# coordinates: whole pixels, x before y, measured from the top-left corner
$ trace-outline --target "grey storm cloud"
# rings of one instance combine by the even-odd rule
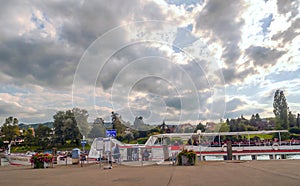
[[[220,40],[224,48],[223,54],[222,56],[227,64],[234,64],[241,54],[240,48],[239,48],[238,44],[241,39],[241,29],[244,23],[244,21],[240,16],[244,8],[243,2],[239,1],[235,1],[231,0],[229,1],[217,0],[212,1],[208,1],[203,10],[198,16],[196,22],[197,20],[196,27],[197,29],[204,30],[211,38]]]
[[[126,2],[112,1],[108,4],[101,1],[85,1],[81,4],[79,1],[47,2],[33,1],[29,3],[18,2],[12,3],[3,3],[0,14],[2,26],[1,33],[2,33],[0,49],[1,69],[2,73],[12,77],[17,81],[35,83],[44,86],[61,88],[65,86],[69,87],[71,86],[76,67],[85,49],[97,38],[111,29],[122,24],[122,21],[127,18],[134,20],[142,14],[141,19],[163,19],[164,15],[161,12],[159,7],[154,3],[143,4],[136,1]],[[17,30],[25,29],[15,22],[9,21],[4,17],[13,17],[24,10],[28,11],[38,9],[42,14],[44,20],[40,20],[31,12],[31,17],[24,17],[24,19],[29,18],[32,24],[37,24],[37,28],[19,36]],[[44,24],[51,23],[57,33],[56,38],[44,38],[40,36],[44,33]],[[114,42],[118,42],[118,37],[114,40],[107,44],[108,49]],[[19,13],[14,10],[20,9]],[[152,13],[155,8],[156,14]]]
[[[290,27],[286,30],[282,32],[276,33],[278,34],[273,35],[271,39],[276,41],[281,40],[283,41],[280,43],[284,44],[292,42],[295,37],[299,36],[299,32],[297,32],[297,29],[299,29],[300,22],[300,18],[297,18],[296,20],[292,22]]]
[[[72,84],[72,75],[75,71],[74,59],[75,61],[77,56],[73,51],[69,51],[61,45],[50,42],[42,42],[35,43],[29,42],[19,39],[15,39],[0,43],[0,59],[1,71],[7,75],[12,77],[19,82],[27,83],[28,82],[44,86],[53,87],[61,87]],[[65,50],[62,51],[63,47]]]
[[[287,52],[283,51],[278,51],[278,50],[265,47],[257,46],[250,46],[249,48],[245,50],[245,54],[250,57],[253,61],[255,66],[262,66],[266,68],[266,67],[275,65],[276,64],[278,59],[284,54]]]
[[[248,104],[244,101],[238,98],[235,98],[231,100],[226,103],[226,110],[228,111],[232,111],[236,109],[240,106],[242,106]]]
[[[297,32],[297,29],[299,29],[300,22],[300,18],[298,17],[297,17],[299,13],[299,1],[289,0],[284,1],[278,0],[277,1],[278,12],[281,14],[286,14],[290,13],[290,17],[289,17],[288,21],[291,21],[291,25],[288,29],[278,33],[272,36],[271,40],[280,41],[281,39],[281,43],[285,45],[286,43],[290,42],[296,37],[299,35],[299,32]]]
[[[184,120],[221,118],[225,108],[225,102],[224,81],[229,86],[237,82],[241,82],[252,74],[258,74],[257,66],[267,68],[275,65],[282,56],[291,52],[282,50],[287,48],[286,44],[292,43],[298,35],[297,31],[299,23],[297,1],[289,0],[277,0],[278,12],[269,13],[258,19],[254,26],[261,26],[266,35],[272,34],[271,39],[278,42],[278,48],[271,48],[267,45],[259,46],[252,45],[244,51],[238,46],[245,46],[242,40],[245,23],[242,17],[252,3],[231,0],[189,1],[167,1],[170,5],[149,1],[126,1],[112,0],[108,2],[95,0],[36,1],[1,1],[0,14],[0,86],[5,85],[0,91],[8,94],[23,93],[28,93],[28,97],[15,96],[21,100],[17,105],[10,100],[0,100],[0,115],[6,115],[15,112],[25,115],[32,114],[33,118],[49,118],[54,111],[72,106],[68,96],[52,102],[47,100],[62,94],[70,94],[65,92],[76,86],[80,91],[72,95],[91,112],[94,102],[92,95],[95,87],[99,94],[97,98],[104,103],[101,111],[104,116],[111,107],[120,108],[120,113],[126,118],[132,111],[136,115],[144,115],[146,122],[168,120],[176,120],[180,117]],[[149,41],[133,43],[137,40],[134,35],[139,31],[144,31],[152,34],[158,30],[174,32],[167,47],[162,43]],[[280,32],[274,34],[270,27],[277,21],[278,13],[287,17],[290,26]],[[246,103],[241,99],[235,98],[227,103],[228,112],[234,112],[241,106],[248,108]],[[211,44],[218,55],[218,63],[206,57],[201,48]],[[150,20],[171,21],[174,27],[167,24],[139,25],[137,23]],[[33,102],[31,96],[44,96],[45,101],[41,104],[38,98]],[[50,94],[39,94],[39,91],[31,90],[29,86],[36,87]],[[191,58],[186,60],[185,51],[191,51]],[[237,62],[244,59],[248,60],[240,66]],[[25,111],[27,103],[32,103],[31,108]],[[104,38],[111,32],[115,33],[111,38]],[[194,56],[197,52],[201,55],[201,60]],[[128,101],[132,108],[125,108]],[[134,25],[125,28],[119,25]],[[176,46],[180,47],[183,51],[176,50]],[[88,61],[80,66],[83,59]],[[202,38],[208,43],[201,43]],[[111,99],[117,104],[110,104]],[[260,110],[252,108],[251,112]],[[22,118],[29,121],[28,117]],[[219,67],[219,63],[225,63]]]

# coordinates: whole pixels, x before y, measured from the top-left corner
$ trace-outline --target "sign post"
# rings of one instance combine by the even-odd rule
[[[106,130],[106,137],[116,137],[116,130],[114,129],[109,129],[111,130]]]

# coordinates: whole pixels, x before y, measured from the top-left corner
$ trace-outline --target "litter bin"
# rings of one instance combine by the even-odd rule
[[[80,149],[76,148],[75,147],[72,151],[72,164],[79,164],[80,156]]]

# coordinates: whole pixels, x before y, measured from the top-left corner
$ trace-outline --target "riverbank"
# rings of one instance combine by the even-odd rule
[[[78,165],[58,166],[54,168],[40,169],[33,169],[29,166],[14,167],[10,166],[0,168],[0,185],[128,185],[132,186],[137,185],[241,185],[245,186],[250,185],[298,185],[300,180],[300,175],[299,170],[300,164],[300,160],[272,160],[270,161],[242,161],[204,162],[199,163],[195,166],[186,167],[184,166],[174,166],[168,165],[164,166],[152,165],[154,166],[135,167],[120,165],[114,165],[113,169],[104,170],[95,164],[83,166]]]

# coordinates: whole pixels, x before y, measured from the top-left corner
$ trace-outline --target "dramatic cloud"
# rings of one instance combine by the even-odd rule
[[[300,112],[300,105],[296,98],[300,96],[299,58],[299,2],[291,0],[245,1],[205,0],[187,0],[124,1],[112,0],[108,2],[95,0],[88,1],[80,0],[49,1],[45,2],[32,0],[30,1],[6,1],[1,3],[0,12],[0,122],[11,115],[19,118],[20,122],[37,122],[50,121],[56,111],[70,109],[75,106],[88,110],[91,121],[98,117],[109,119],[112,110],[120,113],[125,121],[133,122],[136,116],[143,115],[145,123],[157,124],[165,120],[170,124],[190,122],[195,124],[201,121],[216,120],[227,117],[249,116],[254,113],[259,113],[263,117],[272,116],[272,100],[274,91],[279,88],[284,89],[291,110],[295,113]]]

